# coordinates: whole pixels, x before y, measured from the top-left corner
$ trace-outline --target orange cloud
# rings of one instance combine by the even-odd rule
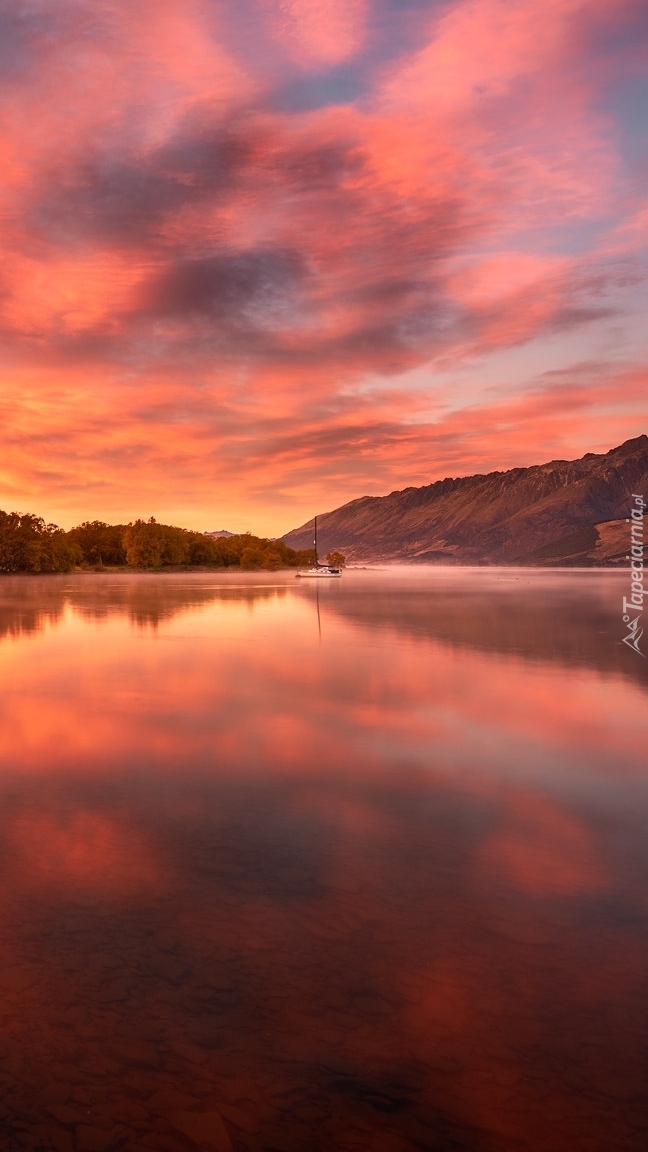
[[[5,433],[0,506],[31,508],[59,521],[153,513],[204,528],[217,521],[276,534],[321,506],[397,485],[428,482],[450,469],[466,472],[604,447],[636,433],[642,404],[621,361],[644,371],[637,295],[646,290],[636,246],[646,208],[623,135],[631,129],[618,111],[623,77],[638,74],[644,24],[631,3],[456,0],[437,12],[386,10],[364,0],[352,4],[242,0],[235,14],[201,0],[131,7],[120,0],[91,18],[81,0],[7,26],[19,72],[8,74],[0,121],[0,151],[5,177],[0,315],[5,365],[0,391]],[[549,389],[541,421],[534,358],[541,353],[567,381],[582,361],[601,362],[600,343],[619,398],[611,417],[596,371],[578,388]],[[511,348],[525,353],[505,403],[481,382],[482,370],[492,382]]]

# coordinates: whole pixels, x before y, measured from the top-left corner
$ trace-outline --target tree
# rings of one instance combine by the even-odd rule
[[[346,556],[337,550],[333,550],[328,553],[326,559],[328,564],[332,567],[340,568],[345,566],[346,562]]]
[[[66,532],[34,515],[0,512],[0,572],[62,572],[71,570],[75,565],[110,566],[126,565],[139,569],[154,569],[187,565],[221,568],[263,569],[273,571],[283,568],[310,566],[314,563],[314,549],[295,551],[282,541],[256,537],[249,533],[216,539],[201,533],[159,523],[152,517],[147,521],[139,519],[127,525],[110,525],[100,521],[85,521]]]
[[[165,525],[160,527],[162,542],[162,565],[178,566],[188,563],[190,551],[189,533],[180,528]]]
[[[264,553],[256,540],[255,543],[247,545],[242,551],[240,557],[240,567],[243,569],[260,569],[265,567],[264,561],[265,557]]]
[[[82,562],[92,565],[104,565],[118,566],[126,564],[126,554],[122,539],[125,531],[125,525],[110,525],[100,521],[84,522],[71,530],[67,534],[69,540],[76,544],[81,550]]]
[[[127,564],[132,567],[141,568],[157,568],[165,566],[180,566],[188,562],[190,555],[190,533],[170,525],[159,524],[152,518],[147,522],[138,520],[126,527],[123,536],[123,544],[125,551]]]
[[[68,534],[54,524],[46,524],[43,519],[31,514],[9,513],[0,510],[0,572],[17,572],[45,573],[70,571],[81,557],[80,548],[68,538]]]
[[[131,567],[141,568],[160,567],[162,562],[163,543],[157,525],[138,520],[131,524],[124,530],[123,541],[127,563]]]
[[[263,568],[274,571],[278,570],[283,566],[282,557],[279,551],[271,546],[269,546],[262,551],[262,564]]]
[[[223,566],[223,559],[218,550],[213,546],[217,544],[217,541],[205,535],[198,532],[193,532],[189,534],[189,563],[193,566]]]

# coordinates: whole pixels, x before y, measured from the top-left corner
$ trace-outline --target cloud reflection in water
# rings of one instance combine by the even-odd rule
[[[616,638],[617,577],[455,573],[348,573],[335,589],[303,589],[290,577],[92,577],[3,582],[0,729],[2,778],[0,978],[5,1026],[0,1046],[0,1074],[15,1086],[7,1122],[17,1149],[19,1123],[52,1140],[173,1149],[203,1133],[207,1147],[243,1149],[459,1149],[534,1152],[643,1147],[646,935],[645,739],[647,727],[642,665]]]

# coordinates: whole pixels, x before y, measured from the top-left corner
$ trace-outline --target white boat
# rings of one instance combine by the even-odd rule
[[[341,571],[326,565],[318,565],[317,567],[301,572],[296,573],[296,578],[304,578],[311,577],[315,578],[330,577],[341,577]]]
[[[310,578],[341,577],[341,570],[326,564],[320,564],[318,558],[317,518],[314,518],[314,539],[315,561],[314,567],[305,571],[296,573],[296,578]]]

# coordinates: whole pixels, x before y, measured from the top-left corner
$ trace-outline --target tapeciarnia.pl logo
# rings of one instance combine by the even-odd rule
[[[630,599],[623,597],[623,622],[627,625],[628,633],[623,639],[623,643],[634,649],[638,654],[645,656],[638,645],[643,633],[643,629],[640,625],[641,614],[643,610],[644,586],[643,587],[644,570],[643,551],[644,547],[643,536],[643,520],[646,503],[642,495],[631,494],[635,504],[627,521],[630,525],[630,551],[626,558],[630,560],[631,590]]]

